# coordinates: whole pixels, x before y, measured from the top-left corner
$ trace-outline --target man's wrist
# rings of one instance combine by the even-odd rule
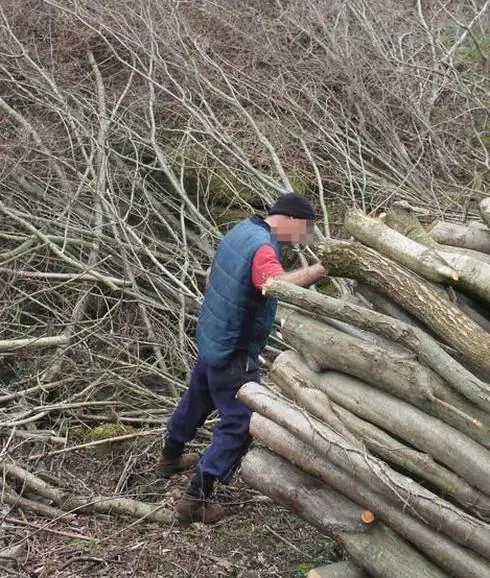
[[[318,282],[326,280],[328,276],[325,268],[321,263],[317,263],[317,264],[311,266],[313,271],[314,271],[315,278],[318,280],[314,282]]]

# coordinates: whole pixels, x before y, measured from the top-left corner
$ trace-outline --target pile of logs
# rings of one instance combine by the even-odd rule
[[[412,207],[397,203],[386,213],[375,219],[355,210],[348,212],[345,225],[353,241],[328,240],[317,251],[330,275],[355,280],[356,292],[348,297],[335,298],[275,280],[268,284],[264,293],[279,299],[282,337],[290,349],[277,356],[270,373],[271,386],[247,382],[237,396],[253,410],[250,429],[256,442],[242,463],[242,476],[249,484],[290,509],[344,546],[350,560],[310,572],[311,577],[381,576],[386,578],[451,576],[481,578],[490,577],[490,228],[490,199],[481,203],[483,222],[466,225],[437,224],[426,230]]]

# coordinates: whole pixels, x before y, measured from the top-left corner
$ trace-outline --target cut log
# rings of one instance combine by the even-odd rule
[[[334,464],[343,469],[360,481],[379,491],[431,525],[446,534],[459,543],[476,551],[490,559],[490,525],[472,517],[418,484],[408,477],[395,471],[382,461],[357,449],[340,435],[315,418],[297,408],[286,399],[282,398],[266,387],[250,381],[239,389],[237,397],[251,409],[261,414],[282,426],[299,438],[312,446]]]
[[[358,210],[354,209],[347,212],[345,223],[346,230],[358,240],[422,276],[430,281],[437,283],[458,280],[458,273],[436,252],[414,241],[385,225],[381,220],[368,217]]]
[[[356,326],[368,331],[377,333],[415,352],[422,363],[431,368],[455,389],[482,409],[490,413],[490,384],[481,381],[459,363],[440,347],[437,342],[422,330],[377,312],[299,287],[279,281],[271,281],[264,288],[264,293],[319,316],[328,316]]]
[[[395,202],[395,206],[384,215],[384,220],[388,226],[413,240],[434,250],[441,251],[448,256],[449,262],[453,259],[457,261],[458,254],[476,259],[476,261],[471,259],[464,261],[464,270],[462,276],[460,271],[461,286],[463,289],[468,285],[466,278],[470,272],[468,268],[483,261],[490,265],[490,255],[469,249],[463,249],[459,247],[451,247],[440,244],[432,238],[422,225],[412,210],[408,207]],[[471,300],[461,293],[457,293],[457,303],[460,309],[475,321],[488,332],[490,332],[490,324],[475,307]]]
[[[402,347],[398,347],[395,343],[391,342],[380,335],[360,329],[354,325],[332,318],[324,317],[324,322],[336,329],[354,337],[356,337],[364,341],[381,346],[393,351],[395,353],[408,353]]]
[[[402,202],[396,202],[393,206],[386,214],[380,215],[380,218],[391,228],[403,235],[419,243],[436,251],[444,253],[448,252],[465,255],[490,264],[490,255],[482,252],[470,249],[441,244],[437,242],[423,226],[418,219],[413,209],[409,206]],[[488,230],[483,223],[477,223],[482,228]],[[470,223],[468,228],[473,228],[475,223]]]
[[[471,228],[465,225],[446,222],[439,222],[429,230],[430,235],[439,243],[446,245],[457,246],[475,250],[485,253],[490,253],[490,231],[475,228]]]
[[[273,369],[270,374],[275,384],[279,386],[285,395],[295,402],[298,406],[305,409],[310,413],[331,427],[356,447],[361,450],[366,450],[366,447],[355,429],[351,430],[344,420],[339,417],[339,412],[340,406],[331,403],[329,397],[323,392],[310,386],[303,381],[298,380],[296,376],[292,376],[278,372]]]
[[[479,204],[480,213],[485,224],[490,227],[490,197],[482,200]]]
[[[329,240],[319,246],[318,251],[323,263],[330,275],[357,279],[368,284],[399,304],[433,330],[440,338],[482,369],[490,372],[490,335],[452,304],[443,300],[429,284],[403,267],[376,252],[370,248],[357,243]]]
[[[245,457],[242,463],[241,475],[250,486],[269,496],[341,543],[353,559],[373,576],[390,578],[394,576],[415,578],[436,576],[442,578],[444,574],[405,541],[384,525],[376,523],[364,531],[350,530],[350,525],[342,523],[343,510],[339,505],[343,504],[345,515],[357,513],[358,518],[361,511],[360,507],[317,479],[303,472],[280,457],[264,449],[253,448]],[[347,525],[346,529],[332,527],[332,510],[337,513],[338,518],[333,520],[334,524]]]
[[[413,449],[396,440],[378,427],[358,417],[353,413],[330,401],[325,393],[315,389],[309,383],[299,379],[297,375],[287,372],[283,372],[273,369],[271,376],[275,384],[279,386],[283,392],[299,406],[331,427],[357,446],[360,439],[371,452],[389,463],[395,464],[427,481],[447,494],[453,496],[463,506],[486,521],[490,521],[490,497],[475,489],[462,478],[433,460],[431,456]]]
[[[422,276],[433,283],[448,281],[464,290],[476,295],[490,303],[490,265],[467,256],[450,253],[439,253],[433,249],[411,239],[391,228],[379,219],[369,218],[359,211],[350,211],[346,218],[346,227],[349,232],[360,241]],[[445,277],[442,272],[446,270],[453,272],[451,277],[447,271]]]
[[[390,228],[420,244],[432,249],[436,251],[440,249],[441,245],[427,232],[418,219],[414,210],[408,203],[401,201],[394,203],[392,207],[385,213],[380,215],[380,219]]]
[[[291,310],[287,316],[283,318],[281,332],[286,343],[302,353],[307,360],[313,360],[315,371],[328,369],[340,371],[359,378],[404,400],[460,430],[483,445],[488,445],[490,441],[490,415],[472,404],[452,389],[433,371],[408,356],[396,355],[380,347],[367,343],[338,331],[299,312]]]
[[[351,561],[344,561],[327,565],[310,570],[307,575],[307,578],[368,578],[368,576],[361,567]]]
[[[474,485],[468,478],[468,471],[472,479],[473,466],[482,467],[478,462],[481,458],[488,463],[488,451],[460,432],[437,419],[430,416],[409,404],[391,395],[371,387],[361,380],[339,373],[331,371],[319,374],[310,370],[300,356],[292,352],[284,352],[275,359],[271,374],[275,383],[293,379],[306,387],[310,385],[327,394],[331,401],[402,439],[412,446],[428,454]],[[478,458],[472,454],[474,449],[477,453]],[[489,465],[483,465],[484,471]],[[479,477],[484,478],[484,472]]]
[[[358,534],[368,532],[371,528],[362,522],[361,517],[363,508],[321,481],[302,472],[276,455],[260,450],[252,449],[243,460],[241,466],[241,475],[247,482],[256,487],[260,484],[260,492],[266,485],[269,497],[280,502],[300,517],[306,520],[321,532],[334,539],[347,533]],[[267,458],[267,467],[261,466]]]
[[[484,253],[470,249],[459,247],[453,247],[448,245],[444,245],[440,244],[439,246],[440,248],[438,252],[442,257],[448,254],[456,255],[460,255],[469,257],[477,261],[482,261],[483,263],[490,264],[490,254]]]
[[[488,562],[475,553],[458,545],[436,530],[430,528],[420,520],[413,518],[397,507],[388,499],[368,486],[362,484],[334,465],[307,444],[299,440],[285,429],[259,414],[253,413],[250,425],[250,431],[254,438],[303,470],[319,478],[360,505],[373,511],[376,516],[416,546],[427,556],[450,575],[460,578],[490,578],[490,569]]]

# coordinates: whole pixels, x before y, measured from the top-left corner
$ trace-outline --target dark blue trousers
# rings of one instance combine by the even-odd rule
[[[220,420],[213,432],[212,442],[201,456],[198,465],[200,472],[214,477],[224,484],[228,484],[249,447],[252,440],[248,430],[252,411],[235,397],[241,386],[247,382],[259,380],[258,363],[248,357],[245,352],[237,352],[225,368],[213,368],[198,360],[193,370],[190,383],[167,425],[167,435],[175,442],[185,444],[195,437],[196,432],[213,410],[218,409]]]

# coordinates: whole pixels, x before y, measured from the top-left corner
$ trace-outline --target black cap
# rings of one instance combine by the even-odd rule
[[[315,220],[315,213],[309,201],[302,195],[295,193],[286,193],[281,195],[273,206],[268,210],[268,215],[283,215],[299,219]]]

